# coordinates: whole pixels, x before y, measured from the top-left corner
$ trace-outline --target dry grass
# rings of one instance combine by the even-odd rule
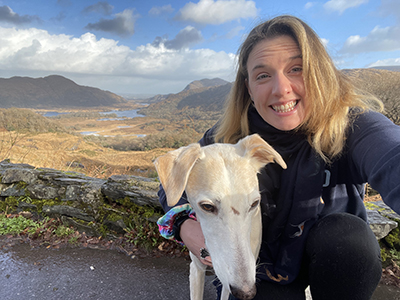
[[[0,160],[9,159],[13,163],[26,163],[38,168],[51,168],[66,171],[77,171],[92,177],[105,178],[117,174],[138,175],[151,177],[156,176],[153,160],[166,152],[171,149],[156,149],[148,151],[117,151],[110,148],[106,148],[92,142],[88,142],[80,132],[87,131],[94,131],[103,136],[116,136],[122,140],[140,139],[136,135],[147,134],[153,134],[165,129],[145,125],[156,120],[143,117],[113,121],[101,121],[97,119],[77,118],[63,118],[55,120],[60,124],[69,129],[70,133],[21,133],[4,130],[0,131]]]
[[[101,147],[92,143],[86,142],[83,137],[71,134],[63,133],[23,134],[2,131],[0,134],[1,139],[0,160],[9,159],[13,163],[26,163],[39,168],[52,168],[67,171],[71,170],[80,172],[92,177],[105,178],[117,174],[122,174],[148,176],[155,176],[155,169],[152,162],[158,156],[168,151],[170,149],[157,149],[149,151],[133,151],[125,152]]]

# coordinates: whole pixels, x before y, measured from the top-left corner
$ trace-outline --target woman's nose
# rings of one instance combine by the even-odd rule
[[[290,93],[292,90],[291,82],[290,81],[285,74],[276,74],[274,77],[273,87],[272,92],[274,96],[281,97],[285,95]]]

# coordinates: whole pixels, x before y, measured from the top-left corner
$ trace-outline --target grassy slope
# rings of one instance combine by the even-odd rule
[[[134,134],[146,134],[153,133],[157,130],[149,128],[142,128],[142,122],[146,122],[144,118],[137,118],[136,125],[132,120],[108,122],[84,119],[69,119],[57,121],[67,127],[72,127],[74,126],[79,128],[74,135],[74,130],[70,133],[20,133],[4,131],[0,131],[0,160],[9,159],[14,163],[27,163],[37,167],[45,167],[63,170],[75,170],[86,174],[90,176],[103,178],[115,174],[147,175],[154,176],[154,167],[152,161],[158,156],[170,149],[156,149],[148,151],[118,151],[108,148],[103,147],[87,141],[84,136],[79,134],[79,131],[102,131],[102,134],[109,134],[116,135],[120,134],[122,139],[137,139]],[[81,163],[85,168],[67,166],[71,162]],[[118,126],[131,126],[131,127],[118,129]],[[121,135],[129,135],[126,138]]]

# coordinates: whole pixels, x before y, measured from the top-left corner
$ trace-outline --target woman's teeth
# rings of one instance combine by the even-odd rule
[[[298,102],[299,101],[294,101],[287,103],[284,105],[274,105],[272,106],[273,110],[279,113],[284,113],[292,111],[296,106]]]

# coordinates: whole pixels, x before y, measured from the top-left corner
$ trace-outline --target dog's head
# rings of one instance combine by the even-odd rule
[[[260,196],[257,175],[260,169],[267,164],[275,161],[285,169],[286,165],[280,155],[258,135],[254,134],[241,140],[236,144],[214,144],[202,147],[198,144],[193,144],[170,152],[155,161],[156,168],[167,197],[168,206],[176,205],[185,190],[189,201],[195,211],[202,228],[207,247],[210,253],[215,271],[222,284],[239,291],[254,290],[256,257],[257,257],[261,240],[261,231]]]

